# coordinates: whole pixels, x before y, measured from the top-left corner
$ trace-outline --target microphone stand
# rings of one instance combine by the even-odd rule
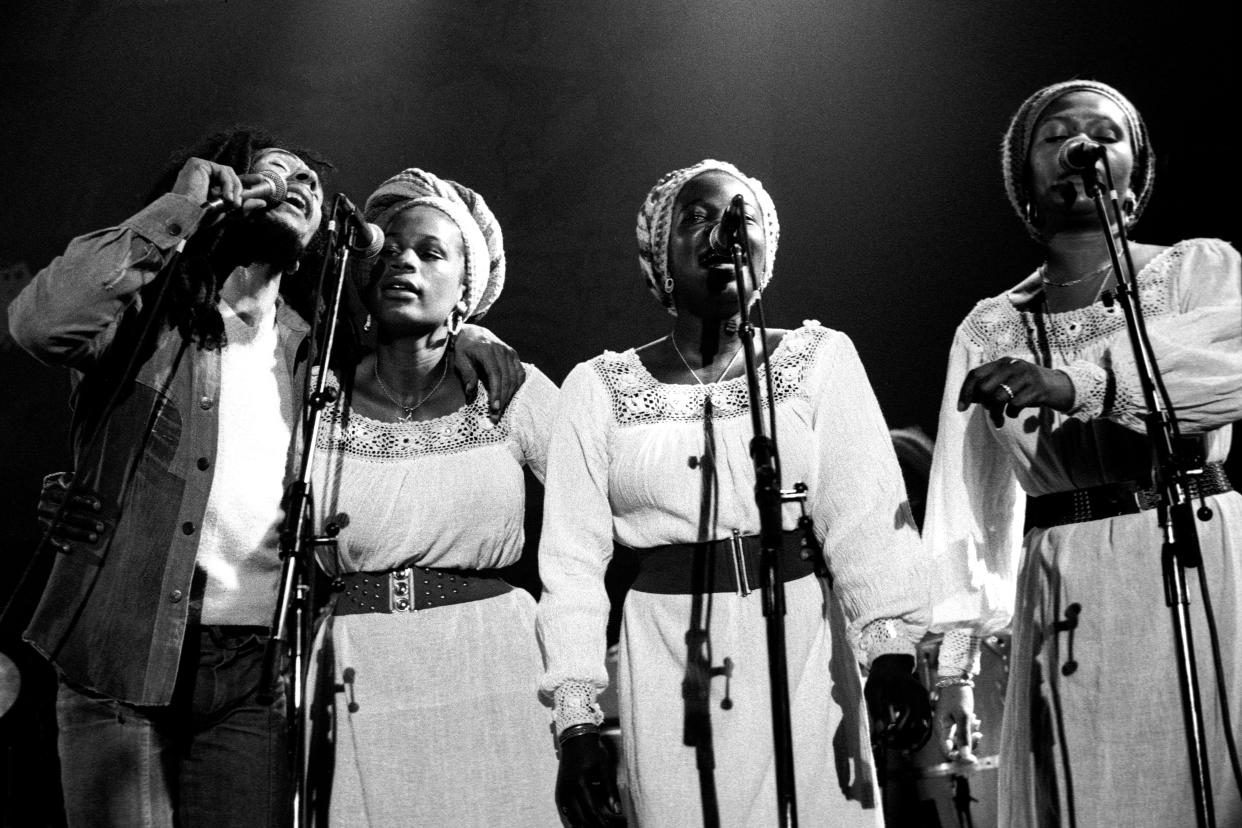
[[[1201,566],[1201,553],[1189,487],[1191,479],[1203,473],[1202,458],[1188,455],[1179,443],[1180,431],[1175,412],[1163,382],[1145,325],[1128,239],[1110,167],[1105,160],[1104,169],[1117,230],[1115,239],[1094,165],[1080,172],[1086,193],[1092,199],[1106,239],[1112,266],[1117,276],[1116,300],[1121,304],[1148,413],[1145,419],[1147,433],[1155,452],[1155,483],[1160,496],[1158,517],[1163,536],[1162,565],[1166,605],[1171,608],[1197,824],[1201,828],[1213,828],[1215,824],[1205,732],[1194,651],[1185,569]],[[1205,521],[1212,514],[1204,508],[1200,515]],[[1126,261],[1123,269],[1118,248]]]
[[[288,713],[293,780],[292,825],[296,828],[309,824],[306,770],[309,750],[305,719],[307,697],[306,672],[309,625],[314,613],[312,584],[313,570],[306,546],[334,543],[339,527],[330,524],[324,537],[308,536],[311,470],[324,409],[338,397],[337,389],[327,388],[328,362],[334,342],[344,279],[351,250],[355,243],[356,228],[347,221],[344,235],[338,234],[337,217],[346,199],[338,193],[327,226],[327,251],[316,289],[314,306],[317,310],[330,260],[335,259],[335,280],[324,321],[312,320],[311,340],[315,347],[311,361],[319,368],[314,390],[309,390],[312,367],[308,365],[300,424],[304,436],[298,476],[288,485],[284,500],[285,518],[280,537],[282,565],[271,636],[264,651],[260,701],[270,704],[273,699],[279,649],[283,643],[288,653],[287,668],[290,679]]]
[[[746,295],[747,276],[750,272],[750,284],[756,284],[750,269],[750,246],[746,227],[743,195],[734,197],[730,208],[741,216],[735,236],[730,242],[741,320],[739,335],[744,356],[753,433],[750,450],[755,473],[755,498],[760,520],[760,581],[763,611],[767,624],[767,644],[775,760],[775,777],[778,805],[778,823],[781,827],[797,828],[797,812],[784,619],[786,608],[781,556],[783,546],[782,503],[805,500],[805,487],[800,486],[788,492],[781,489],[779,456],[775,438],[775,400],[772,386],[770,360],[764,360],[771,429],[766,429],[761,411],[758,375],[753,339],[754,327],[749,318]],[[765,327],[763,348],[767,351]]]

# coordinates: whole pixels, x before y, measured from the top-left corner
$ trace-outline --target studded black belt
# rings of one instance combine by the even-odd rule
[[[662,594],[684,594],[734,592],[744,596],[760,588],[760,539],[756,536],[735,534],[731,537],[697,544],[673,544],[637,551],[638,573],[631,588],[642,592]],[[783,544],[780,552],[782,580],[789,582],[816,572],[816,554],[804,547],[803,534],[799,529],[783,532]]]
[[[335,608],[336,615],[410,612],[489,598],[506,593],[514,588],[494,572],[480,570],[432,569],[412,565],[384,572],[358,572],[344,573],[333,580],[332,588],[338,595]]]
[[[1160,493],[1154,489],[1142,488],[1137,482],[1125,481],[1029,498],[1027,520],[1031,526],[1041,528],[1104,519],[1151,509],[1159,505]],[[1234,490],[1221,462],[1206,464],[1201,475],[1193,476],[1188,488],[1192,500]]]

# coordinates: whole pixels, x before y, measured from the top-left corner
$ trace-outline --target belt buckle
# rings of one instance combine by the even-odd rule
[[[399,570],[393,570],[388,574],[389,598],[390,612],[411,612],[417,610],[412,589],[413,571],[410,566]]]
[[[1157,489],[1136,489],[1132,494],[1135,502],[1136,512],[1140,513],[1158,507],[1162,497],[1161,492]]]
[[[735,575],[735,583],[738,597],[746,597],[752,592],[747,573],[743,546],[740,530],[734,529],[729,539]]]

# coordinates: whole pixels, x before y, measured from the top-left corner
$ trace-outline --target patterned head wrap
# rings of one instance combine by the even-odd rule
[[[671,294],[664,291],[663,284],[668,274],[668,247],[674,202],[685,183],[704,172],[721,171],[735,177],[750,188],[758,203],[764,228],[766,245],[766,265],[759,279],[759,291],[763,290],[770,280],[779,236],[779,224],[774,203],[759,180],[748,177],[730,163],[713,160],[704,160],[692,166],[670,172],[661,177],[648,194],[638,214],[636,232],[639,250],[639,264],[649,289],[672,315],[676,315]]]
[[[1040,230],[1031,223],[1027,215],[1027,207],[1031,197],[1027,187],[1028,167],[1032,136],[1044,112],[1052,102],[1070,93],[1084,91],[1097,93],[1116,103],[1125,115],[1134,161],[1130,184],[1135,200],[1130,222],[1137,221],[1151,197],[1155,174],[1155,159],[1145,123],[1131,102],[1117,90],[1103,83],[1090,80],[1072,80],[1051,85],[1037,91],[1024,102],[1012,118],[1002,143],[1002,163],[1005,185],[1011,206],[1026,226],[1029,234],[1038,241],[1046,240]]]
[[[501,229],[495,217],[481,195],[453,181],[442,179],[418,168],[409,168],[384,181],[367,200],[364,209],[365,219],[385,229],[398,214],[413,207],[426,205],[439,210],[452,220],[462,233],[466,257],[465,301],[467,305],[466,319],[476,319],[482,317],[498,297],[504,285],[506,266]]]

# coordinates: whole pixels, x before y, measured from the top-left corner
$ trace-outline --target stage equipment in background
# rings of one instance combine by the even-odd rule
[[[997,751],[1009,668],[1010,636],[1007,630],[986,637],[982,642],[981,669],[975,680],[975,711],[984,734],[974,762],[945,761],[938,741],[933,739],[916,751],[887,750],[876,756],[877,766],[882,762],[885,779],[883,798],[886,828],[998,828],[997,775],[1000,759]],[[941,635],[926,637],[919,647],[918,678],[927,689],[934,688]]]

